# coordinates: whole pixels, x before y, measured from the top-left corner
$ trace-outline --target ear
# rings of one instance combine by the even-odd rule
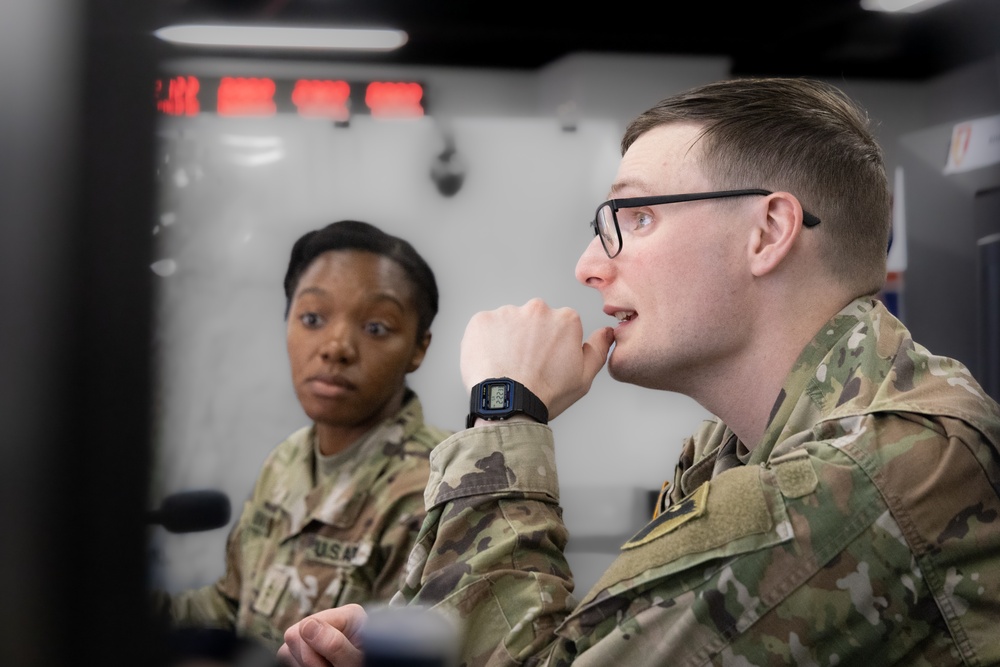
[[[751,230],[751,234],[747,250],[750,268],[754,276],[761,277],[775,270],[790,253],[796,242],[802,227],[802,206],[796,197],[786,192],[776,192],[767,196],[764,204],[766,208]]]
[[[431,333],[428,329],[420,336],[414,349],[414,352],[406,373],[415,372],[421,365],[431,341]]]

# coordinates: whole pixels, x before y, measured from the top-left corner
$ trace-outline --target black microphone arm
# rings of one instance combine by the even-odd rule
[[[174,533],[183,533],[204,531],[222,527],[228,524],[231,514],[231,505],[228,496],[218,490],[195,490],[175,493],[164,498],[159,509],[150,511],[147,515],[147,524],[161,525],[168,531]]]

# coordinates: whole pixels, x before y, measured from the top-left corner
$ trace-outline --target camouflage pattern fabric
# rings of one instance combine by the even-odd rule
[[[933,355],[913,342],[907,329],[878,302],[858,299],[829,322],[801,354],[778,399],[762,441],[749,451],[721,422],[709,422],[689,441],[654,519],[621,547],[620,555],[590,592],[578,601],[563,551],[568,537],[560,513],[552,436],[548,426],[526,423],[499,424],[458,432],[433,451],[426,501],[430,510],[411,558],[405,588],[391,602],[437,608],[460,625],[464,665],[734,665],[991,665],[1000,663],[1000,410],[959,362]]]
[[[170,613],[176,626],[225,627],[277,651],[287,627],[318,610],[352,602],[363,604],[386,601],[400,586],[403,569],[425,514],[423,496],[429,473],[428,455],[435,445],[451,434],[424,423],[420,401],[411,391],[401,411],[338,456],[338,468],[317,480],[313,425],[299,430],[278,446],[264,463],[252,494],[227,540],[226,572],[216,583],[173,596]]]

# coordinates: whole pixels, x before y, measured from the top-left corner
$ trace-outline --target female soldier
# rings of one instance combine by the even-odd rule
[[[410,244],[367,223],[345,220],[305,234],[293,246],[284,284],[286,298],[287,348],[296,396],[312,423],[293,433],[269,455],[227,543],[226,571],[216,583],[159,599],[174,627],[223,628],[277,650],[287,627],[314,611],[353,602],[362,604],[387,600],[399,587],[407,557],[424,517],[423,493],[428,476],[428,453],[450,433],[424,423],[419,399],[406,383],[406,376],[420,367],[431,340],[430,326],[438,309],[438,292],[433,271]]]

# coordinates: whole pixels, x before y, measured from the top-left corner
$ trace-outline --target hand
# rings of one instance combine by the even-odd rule
[[[360,633],[368,615],[360,605],[350,604],[317,612],[289,627],[284,634],[284,643],[276,653],[279,664],[291,667],[362,667],[364,658],[361,648]]]
[[[532,299],[523,306],[505,306],[495,310],[478,313],[471,318],[462,340],[460,363],[463,381],[468,392],[477,383],[487,378],[506,376],[522,383],[544,402],[551,420],[588,392],[596,375],[604,365],[614,337],[612,327],[596,329],[585,342],[579,313],[569,308],[553,309],[539,299]]]

